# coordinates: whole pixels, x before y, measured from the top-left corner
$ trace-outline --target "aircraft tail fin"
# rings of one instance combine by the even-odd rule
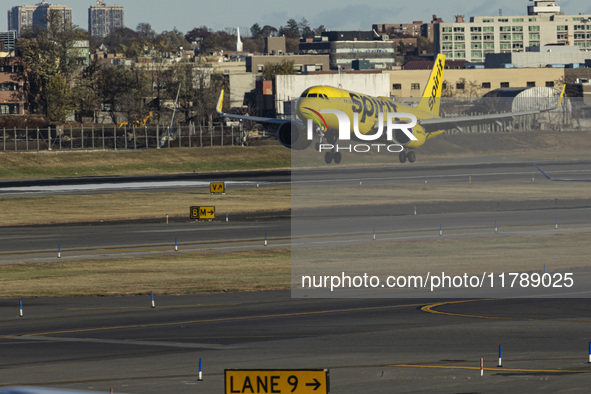
[[[562,103],[563,98],[565,93],[566,87],[566,83],[565,83],[562,90],[558,104],[558,107],[560,107]]]
[[[440,104],[440,100],[442,91],[443,79],[443,73],[445,65],[445,55],[439,54],[436,59],[431,73],[422,97],[416,109],[439,116]]]
[[[224,90],[222,89],[216,106],[216,110],[218,114],[222,114],[223,113],[222,110],[223,102]]]

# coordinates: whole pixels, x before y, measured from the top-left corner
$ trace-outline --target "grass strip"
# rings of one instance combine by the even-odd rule
[[[289,288],[290,278],[290,252],[286,250],[274,250],[270,251],[253,251],[194,256],[183,256],[171,255],[162,257],[80,261],[48,263],[23,263],[12,265],[0,266],[0,297],[54,297],[139,295],[148,294],[152,291],[159,294],[190,294],[207,292],[276,290]]]

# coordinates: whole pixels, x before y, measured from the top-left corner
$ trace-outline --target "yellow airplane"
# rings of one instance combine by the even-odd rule
[[[497,122],[516,116],[539,113],[544,110],[534,110],[461,117],[449,117],[443,118],[439,116],[445,56],[439,53],[421,99],[416,107],[398,104],[386,97],[375,97],[334,87],[324,86],[314,86],[304,90],[297,101],[296,108],[297,120],[269,118],[222,113],[223,90],[220,95],[217,106],[217,112],[221,117],[252,121],[269,125],[274,129],[278,139],[284,146],[294,149],[305,149],[311,145],[314,135],[318,136],[318,141],[315,145],[317,151],[325,152],[325,161],[328,165],[333,161],[338,164],[342,160],[341,151],[358,151],[356,146],[338,143],[354,141],[362,142],[363,151],[367,151],[367,147],[381,146],[382,150],[398,153],[400,163],[415,162],[416,156],[414,149],[419,148],[429,139],[441,134],[446,130],[470,125]],[[368,141],[384,143],[369,145]]]

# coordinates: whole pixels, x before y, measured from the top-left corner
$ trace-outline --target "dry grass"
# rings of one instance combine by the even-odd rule
[[[0,267],[0,297],[52,297],[108,295],[142,295],[153,291],[159,294],[190,294],[202,292],[245,291],[288,289],[290,285],[290,250],[272,250],[216,254],[174,255],[159,257],[33,264],[25,263]],[[345,272],[351,275],[366,273],[370,275],[408,275],[444,272],[449,275],[512,272],[542,272],[545,265],[548,271],[570,272],[584,266],[591,251],[590,234],[557,234],[553,235],[511,237],[499,235],[494,237],[462,239],[440,239],[427,241],[374,243],[370,246],[355,246],[324,249],[320,255],[315,249],[296,251],[293,281],[297,285],[299,275],[330,275]]]
[[[587,199],[589,195],[589,184],[573,182],[548,182],[541,176],[533,183],[529,177],[524,175],[524,181],[496,182],[481,182],[477,179],[473,179],[471,185],[467,175],[464,180],[458,179],[456,183],[448,183],[438,184],[436,179],[425,185],[424,179],[417,179],[414,183],[404,182],[379,182],[365,181],[361,187],[358,181],[352,181],[350,185],[342,184],[324,184],[311,187],[305,186],[299,186],[292,188],[294,208],[314,208],[330,206],[371,205],[396,204],[410,205],[422,203],[461,202],[471,202],[486,201],[496,204],[497,201],[554,201],[554,199]],[[305,197],[314,196],[313,200]]]
[[[276,144],[252,147],[221,147],[191,148],[130,151],[57,151],[33,153],[18,153],[8,152],[0,154],[0,179],[47,178],[96,176],[124,176],[225,171],[237,171],[276,168],[288,168],[290,164],[290,150]]]
[[[206,292],[267,290],[288,288],[290,277],[290,252],[285,250],[228,253],[212,255],[197,254],[192,256],[178,256],[174,255],[162,257],[51,263],[24,263],[0,267],[0,297],[51,297],[149,294],[151,290],[159,294],[188,294]]]
[[[466,273],[480,275],[484,272],[542,272],[545,265],[548,271],[561,271],[577,269],[588,266],[588,257],[591,252],[591,233],[529,236],[504,236],[500,234],[489,237],[411,241],[379,242],[367,245],[340,246],[336,248],[324,248],[321,253],[312,249],[293,252],[298,274],[324,273],[337,274],[344,271],[352,274],[367,273],[373,275],[408,275],[444,272],[451,275]],[[326,256],[321,262],[318,256]]]
[[[215,206],[218,218],[226,212],[230,215],[239,213],[265,211],[278,211],[290,208],[290,187],[275,188],[263,187],[264,188],[237,189],[228,188],[225,195],[211,195],[208,187],[192,191],[154,192],[147,193],[133,192],[71,195],[39,197],[11,198],[0,199],[3,226],[107,221],[149,219],[165,219],[166,215],[170,217],[189,217],[189,206]]]

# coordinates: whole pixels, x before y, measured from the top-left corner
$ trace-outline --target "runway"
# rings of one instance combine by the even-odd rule
[[[259,185],[313,185],[318,183],[345,184],[372,183],[388,181],[413,183],[426,180],[436,183],[452,183],[466,181],[469,177],[475,182],[481,181],[486,182],[522,180],[532,180],[545,181],[542,174],[529,162],[490,163],[470,162],[463,164],[451,164],[445,162],[435,164],[400,166],[347,167],[332,166],[310,169],[270,171],[194,174],[182,174],[162,176],[124,177],[61,178],[46,180],[13,180],[0,182],[0,198],[34,196],[78,194],[91,191],[96,192],[109,192],[130,189],[136,191],[155,191],[166,192],[172,189],[183,188],[187,189],[208,188],[210,182],[223,181],[238,187],[249,188]],[[564,178],[591,178],[591,161],[573,161],[571,162],[540,162],[536,163],[552,176]]]
[[[587,391],[590,370],[588,356],[591,307],[587,299],[553,298],[489,299],[291,299],[289,291],[165,296],[156,295],[156,308],[152,309],[148,296],[56,299],[24,299],[24,316],[19,319],[17,299],[0,299],[0,386],[31,385],[135,393],[178,392],[223,393],[223,369],[286,369],[329,368],[332,393],[453,392],[534,392]],[[227,222],[153,221],[0,228],[0,263],[58,261],[56,253],[60,245],[61,261],[136,257],[172,254],[176,238],[180,253],[223,253],[227,251],[291,247],[293,243],[304,248],[345,245],[387,244],[392,242],[487,239],[502,236],[585,236],[590,233],[591,198],[554,199],[549,195],[536,200],[488,202],[421,202],[416,216],[411,206],[393,201],[376,206],[358,206],[354,212],[342,207],[299,210],[298,218],[312,224],[303,234],[300,227],[294,228],[288,212],[281,217],[240,216]],[[505,164],[397,167],[395,172],[387,168],[367,170],[322,170],[299,174],[294,181],[305,187],[323,182],[348,187],[387,183],[423,184],[426,176],[430,185],[465,183],[470,176],[473,182],[513,181],[518,182],[548,182],[528,163]],[[536,163],[554,177],[590,178],[591,162]],[[256,180],[270,184],[290,183],[288,174],[273,174],[271,178],[249,174],[239,180],[254,188]],[[34,193],[64,194],[85,192],[66,188],[59,191],[43,190]],[[197,368],[200,357],[204,366],[204,380],[197,383]],[[498,346],[503,348],[503,367],[497,367]],[[480,377],[479,358],[484,357],[484,376]],[[11,191],[5,195],[20,196],[31,191]],[[355,219],[354,229],[342,224]],[[154,192],[165,192],[169,186],[155,188]],[[266,233],[270,242],[265,247],[262,241]],[[377,240],[371,239],[374,228]]]
[[[151,310],[148,297],[25,300],[25,316],[18,319],[16,305],[5,300],[0,302],[2,357],[0,363],[0,382],[9,385],[38,384],[51,387],[89,389],[106,392],[112,387],[117,392],[203,392],[212,393],[223,392],[223,371],[228,368],[269,369],[330,368],[331,393],[377,393],[443,391],[450,392],[527,391],[532,392],[586,391],[590,370],[587,357],[590,305],[584,300],[471,300],[434,306],[430,312],[420,308],[435,304],[427,300],[294,300],[285,292],[265,292],[156,297],[157,307]],[[204,380],[197,383],[197,367],[199,358],[203,359]],[[500,344],[503,350],[502,368],[498,368],[497,353]],[[484,376],[480,377],[479,360],[485,358]]]

